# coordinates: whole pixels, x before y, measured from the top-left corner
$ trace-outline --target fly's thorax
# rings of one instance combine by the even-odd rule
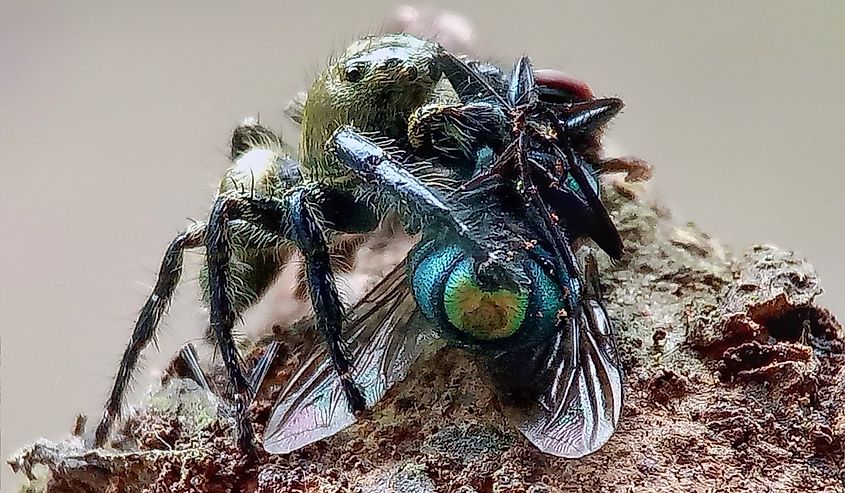
[[[527,252],[510,255],[491,264],[490,259],[481,260],[455,242],[429,240],[420,242],[409,258],[408,268],[413,294],[424,316],[453,344],[480,351],[514,348],[533,344],[549,337],[560,327],[560,320],[568,315],[566,307],[574,305],[577,288],[577,281],[562,289],[541,266],[539,260]]]
[[[433,98],[441,76],[436,60],[441,50],[438,44],[403,34],[391,34],[364,38],[355,42],[317,78],[308,92],[302,111],[302,134],[300,152],[304,166],[315,175],[334,177],[348,174],[325,152],[325,142],[340,125],[348,124],[363,132],[374,132],[386,139],[404,139],[407,129],[407,122],[413,110]]]

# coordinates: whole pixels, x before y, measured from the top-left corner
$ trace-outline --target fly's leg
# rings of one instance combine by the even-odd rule
[[[141,352],[155,336],[156,328],[172,297],[182,272],[184,250],[201,246],[205,236],[205,224],[196,224],[173,240],[165,253],[153,291],[142,308],[132,334],[130,342],[123,354],[117,375],[105,408],[103,416],[95,432],[95,446],[102,446],[106,441],[113,422],[119,417],[125,393]]]
[[[625,182],[639,182],[649,180],[652,176],[652,166],[647,162],[641,159],[633,157],[619,157],[600,160],[597,166],[601,173],[613,173],[622,172],[626,173]]]

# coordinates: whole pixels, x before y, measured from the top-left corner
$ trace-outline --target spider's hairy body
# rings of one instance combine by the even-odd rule
[[[403,34],[378,35],[369,36],[354,42],[317,77],[308,91],[301,112],[301,130],[298,161],[293,159],[290,147],[279,137],[253,119],[246,119],[233,133],[230,156],[232,164],[220,182],[217,194],[252,195],[281,198],[297,183],[318,182],[334,188],[345,190],[373,206],[379,219],[396,204],[374,194],[372,190],[362,189],[359,182],[326,151],[326,141],[340,125],[352,125],[359,131],[377,134],[386,147],[406,139],[408,119],[419,106],[436,99],[457,98],[446,81],[442,81],[434,63],[441,48],[436,44]],[[293,248],[288,240],[269,234],[246,221],[231,222],[228,235],[233,249],[229,269],[230,273],[229,294],[239,312],[256,302],[291,257]],[[358,231],[328,237],[335,272],[346,272],[354,268],[354,254],[373,228],[363,227]],[[419,170],[418,174],[434,185],[445,186],[444,176]],[[208,302],[207,273],[204,267],[200,277],[206,303]],[[347,79],[347,71],[353,68],[359,71],[360,79],[352,81]],[[304,272],[300,272],[297,295],[304,296]]]
[[[380,138],[402,141],[406,138],[408,121],[414,110],[444,91],[435,61],[440,52],[440,46],[402,33],[367,37],[355,42],[332,63],[330,67],[318,76],[308,91],[302,110],[302,134],[300,144],[300,157],[306,175],[327,183],[342,184],[350,178],[348,170],[338,163],[335,157],[326,152],[325,144],[336,129],[345,123],[364,133],[377,132]]]

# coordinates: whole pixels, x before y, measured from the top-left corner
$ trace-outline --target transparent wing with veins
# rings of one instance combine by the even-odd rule
[[[504,409],[509,418],[531,442],[544,452],[567,458],[579,458],[596,451],[609,440],[616,428],[622,412],[623,392],[623,373],[616,348],[615,335],[612,323],[599,299],[595,297],[587,297],[582,301],[580,313],[570,318],[560,332],[553,338],[533,348],[504,355],[494,359],[494,367],[505,390],[511,391],[518,386],[517,393],[527,395],[527,399],[505,399]],[[588,281],[595,281],[595,268],[588,263]]]
[[[362,391],[368,408],[374,406],[393,385],[405,378],[410,368],[426,348],[430,347],[437,337],[424,321],[418,310],[405,276],[405,263],[400,263],[364,298],[353,308],[346,330],[346,350],[352,364],[352,377]],[[355,423],[357,418],[350,410],[343,393],[339,379],[334,372],[324,344],[317,344],[302,360],[300,368],[292,376],[281,393],[265,431],[264,446],[268,452],[279,454],[289,453],[306,445],[331,436]]]

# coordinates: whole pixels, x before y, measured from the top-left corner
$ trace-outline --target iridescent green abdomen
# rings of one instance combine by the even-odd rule
[[[558,328],[558,321],[567,315],[567,306],[573,306],[576,301],[573,294],[569,300],[557,285],[531,256],[521,255],[515,258],[513,268],[519,273],[524,282],[499,284],[478,280],[478,262],[456,243],[442,243],[432,240],[419,244],[410,258],[409,275],[414,296],[425,317],[451,342],[478,349],[512,348],[530,344],[546,339]],[[566,291],[577,293],[577,283],[573,279]],[[539,256],[543,250],[537,247]]]

